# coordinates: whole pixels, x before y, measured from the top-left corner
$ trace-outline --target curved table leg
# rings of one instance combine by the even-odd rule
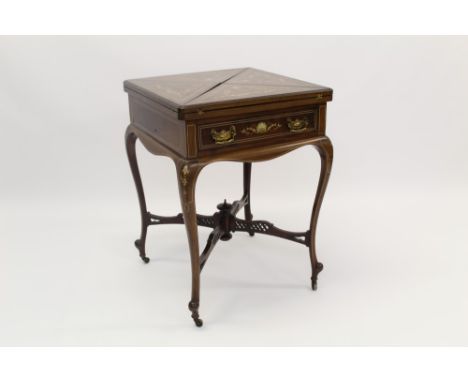
[[[251,202],[250,191],[251,177],[251,173],[252,163],[248,162],[244,162],[243,165],[243,180],[244,196],[247,196],[247,202],[244,207],[245,219],[247,222],[251,222],[253,218],[253,216],[251,212]],[[254,236],[254,232],[250,229],[248,232],[250,236]]]
[[[192,317],[197,327],[201,327],[203,323],[199,316],[200,288],[200,273],[201,269],[200,265],[197,218],[196,214],[195,193],[196,182],[199,174],[204,165],[180,161],[176,161],[176,165],[179,187],[180,198],[189,245],[191,261],[192,279],[192,288],[191,299],[188,305],[189,309],[192,313]]]
[[[314,202],[310,225],[310,243],[309,248],[312,271],[312,289],[317,290],[317,281],[318,275],[323,269],[323,263],[318,262],[316,252],[316,230],[319,212],[321,206],[328,182],[331,170],[333,158],[333,147],[330,139],[326,137],[312,144],[319,153],[321,160],[321,171]]]
[[[139,255],[144,262],[148,263],[150,259],[146,256],[145,247],[149,217],[147,210],[143,187],[136,156],[135,145],[137,137],[130,129],[131,125],[127,129],[125,136],[127,154],[133,177],[136,187],[139,201],[141,217],[141,229],[140,238],[135,241],[135,245],[139,251]]]

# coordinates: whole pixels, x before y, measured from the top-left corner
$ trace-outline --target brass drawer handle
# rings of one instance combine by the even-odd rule
[[[288,121],[288,126],[291,132],[297,133],[298,132],[302,132],[306,130],[308,126],[309,122],[308,122],[307,118],[298,119],[300,118],[293,119],[289,118]]]
[[[236,130],[235,126],[231,126],[228,130],[222,130],[218,131],[214,129],[211,129],[211,135],[216,145],[217,144],[223,144],[233,142],[236,134]]]
[[[244,135],[250,136],[251,135],[262,135],[276,130],[280,128],[281,128],[281,124],[279,122],[275,122],[268,124],[262,121],[242,129],[241,132]]]

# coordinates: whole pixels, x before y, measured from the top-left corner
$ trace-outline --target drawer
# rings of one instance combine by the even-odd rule
[[[308,110],[299,112],[271,115],[239,120],[227,121],[218,123],[198,125],[198,145],[200,150],[217,148],[240,145],[261,140],[267,140],[279,138],[293,139],[302,138],[306,136],[316,135],[318,131],[318,110]]]

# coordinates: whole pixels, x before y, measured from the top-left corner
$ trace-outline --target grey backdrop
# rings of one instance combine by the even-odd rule
[[[0,345],[196,344],[201,345],[395,344],[410,345],[439,344],[468,344],[467,211],[468,132],[468,37],[95,37],[0,37],[0,225]],[[190,271],[184,227],[150,227],[148,254],[153,260],[147,267],[140,263],[132,243],[139,231],[138,202],[125,155],[123,135],[129,120],[126,95],[121,84],[127,78],[250,66],[333,87],[335,97],[328,109],[328,134],[335,145],[335,161],[318,228],[318,256],[325,266],[316,294],[310,290],[308,253],[304,247],[272,238],[239,234],[229,243],[218,245],[202,277],[201,316],[206,323],[202,330],[195,330],[186,307],[190,292]],[[319,169],[318,155],[306,147],[274,161],[253,165],[253,216],[273,220],[279,227],[302,229],[307,226]],[[174,167],[169,160],[150,156],[138,147],[151,212],[171,214],[179,211]],[[222,198],[235,199],[241,195],[241,164],[223,163],[205,169],[197,187],[198,210],[209,214]],[[200,228],[202,243],[209,231]]]

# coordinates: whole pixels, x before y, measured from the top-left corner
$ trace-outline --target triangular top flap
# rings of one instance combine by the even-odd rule
[[[152,99],[172,107],[179,108],[212,88],[229,79],[243,69],[231,69],[225,70],[172,75],[144,78],[124,81],[124,85],[125,89],[130,89],[143,94]]]

